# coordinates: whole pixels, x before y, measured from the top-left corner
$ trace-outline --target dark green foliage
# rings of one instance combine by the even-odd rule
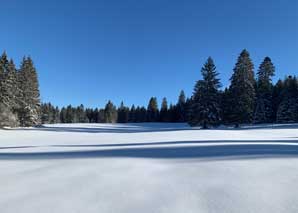
[[[165,98],[163,98],[161,106],[160,115],[160,121],[163,122],[169,122],[169,115],[168,106],[167,99]]]
[[[277,122],[282,123],[287,123],[298,122],[298,85],[296,77],[289,76],[285,81],[284,84],[284,88],[282,92],[282,99],[279,105],[277,113]]]
[[[252,121],[254,109],[255,99],[255,82],[253,69],[254,67],[247,50],[243,50],[238,58],[237,62],[234,69],[234,72],[231,78],[231,84],[229,90],[229,99],[232,107],[234,106],[232,111],[231,111],[229,116],[230,121],[237,126],[243,123],[249,123]]]
[[[159,112],[158,108],[157,99],[156,97],[152,97],[151,99],[150,97],[149,103],[147,109],[147,121],[150,122],[158,122],[159,118]]]
[[[104,119],[105,123],[116,123],[117,121],[117,110],[113,103],[110,101],[109,100],[105,107],[104,112]]]
[[[122,100],[120,107],[118,109],[118,118],[117,122],[120,123],[127,123],[129,120],[130,111],[128,107],[124,106],[124,104]]]
[[[176,115],[174,119],[175,120],[178,122],[185,122],[186,120],[186,97],[184,92],[183,89],[180,93],[176,107],[175,106]]]
[[[45,103],[41,104],[41,120],[43,124],[47,124],[60,123],[60,111],[58,107],[54,107],[51,103]]]
[[[40,124],[41,120],[40,119],[40,97],[38,80],[36,71],[32,61],[30,57],[26,58],[24,58],[21,65],[19,73],[18,72],[19,78],[20,86],[22,101],[21,99],[20,107],[21,109],[19,113],[19,119],[22,126],[31,126]]]
[[[204,80],[200,80],[196,83],[192,99],[193,100],[190,113],[191,113],[189,123],[190,125],[195,126],[199,125],[204,128],[208,128],[210,126],[215,126],[219,124],[221,120],[220,98],[219,93],[220,83],[218,78],[218,74],[216,70],[216,67],[211,57],[209,57],[204,65],[201,70],[202,75]]]
[[[267,123],[272,122],[274,117],[273,114],[272,96],[273,90],[272,79],[271,79],[274,74],[275,70],[275,68],[271,61],[270,57],[266,57],[260,66],[257,74],[258,74],[256,89],[256,97],[257,95],[256,103],[256,107],[254,115],[254,122],[257,123]]]
[[[281,102],[283,97],[284,83],[282,80],[278,80],[276,84],[274,85],[273,89],[272,102],[273,116],[272,120],[275,122],[277,119],[277,115],[276,117],[278,109],[278,108]]]

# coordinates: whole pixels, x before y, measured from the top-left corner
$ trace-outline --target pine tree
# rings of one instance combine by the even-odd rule
[[[119,108],[118,109],[118,118],[117,122],[120,123],[127,123],[129,119],[129,108],[124,105],[123,101],[122,101]]]
[[[109,100],[105,107],[104,111],[104,115],[105,123],[116,123],[117,121],[117,110],[113,103],[110,101]]]
[[[29,126],[38,125],[40,122],[40,97],[38,80],[36,70],[30,57],[23,59],[19,73],[18,79],[19,78],[22,100],[19,115],[20,122],[22,126]]]
[[[19,104],[20,98],[18,94],[19,94],[17,78],[17,74],[15,66],[12,59],[9,62],[6,53],[4,52],[1,57],[0,62],[0,111],[1,115],[0,120],[2,120],[1,125],[2,126],[18,126],[19,122],[18,121],[17,112]]]
[[[270,57],[266,57],[260,66],[257,74],[258,74],[256,93],[257,94],[256,107],[254,117],[254,122],[257,123],[268,123],[273,121],[273,112],[272,97],[273,87],[272,83],[272,79],[271,79],[274,74],[275,70],[275,68],[271,61]]]
[[[159,112],[158,108],[157,99],[156,97],[151,97],[149,101],[149,103],[147,109],[147,121],[150,122],[157,122],[159,119]]]
[[[196,84],[194,90],[193,97],[193,101],[191,113],[192,113],[191,118],[189,122],[192,126],[200,125],[204,128],[208,128],[208,126],[213,126],[218,125],[221,119],[221,112],[219,98],[219,93],[220,83],[218,78],[218,74],[216,70],[216,67],[211,57],[209,57],[204,65],[201,70],[202,75],[204,80],[199,80]]]
[[[254,108],[255,98],[255,81],[254,77],[253,64],[250,58],[249,54],[247,50],[243,50],[240,55],[234,69],[234,72],[231,78],[231,84],[229,90],[230,97],[231,101],[231,105],[234,107],[230,115],[231,121],[237,127],[243,123],[248,123],[252,121]]]
[[[128,122],[137,122],[136,114],[137,112],[137,108],[136,110],[135,105],[132,105],[132,106],[129,111],[129,117]]]
[[[160,113],[160,121],[163,122],[169,122],[168,109],[167,99],[164,97],[162,101]]]
[[[277,115],[277,122],[282,123],[287,123],[298,122],[298,85],[296,77],[289,76],[285,81],[284,86],[284,88],[282,92],[282,100],[278,108]]]
[[[176,118],[177,122],[185,122],[186,120],[186,98],[185,94],[183,90],[181,90],[178,100],[178,102],[176,106]]]
[[[273,93],[272,97],[273,101],[272,105],[273,111],[273,116],[272,120],[276,122],[277,118],[277,113],[278,109],[283,97],[283,93],[282,93],[284,89],[284,83],[280,78],[274,86],[273,89]]]

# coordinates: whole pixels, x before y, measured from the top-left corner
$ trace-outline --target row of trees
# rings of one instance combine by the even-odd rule
[[[187,99],[183,91],[180,94],[177,103],[168,105],[167,99],[163,98],[160,108],[155,97],[150,99],[147,107],[141,106],[134,106],[128,107],[122,102],[118,108],[110,101],[106,104],[105,108],[101,109],[84,108],[84,106],[73,107],[70,105],[61,109],[49,103],[40,104],[40,98],[37,74],[31,57],[24,57],[18,70],[11,58],[10,61],[4,51],[0,59],[0,126],[30,126],[37,125],[41,123],[69,123],[84,122],[97,123],[104,122],[108,123],[145,122],[187,122],[193,126],[201,126],[205,128],[222,124],[232,124],[236,126],[246,123],[298,122],[298,83],[295,76],[287,76],[284,80],[280,80],[275,84],[271,83],[275,72],[275,68],[270,58],[266,57],[258,68],[256,78],[254,74],[254,66],[247,50],[243,50],[239,56],[235,65],[231,79],[231,83],[229,87],[222,91],[218,72],[213,60],[210,56],[201,69],[202,79],[196,82],[192,96]]]
[[[237,127],[241,124],[258,123],[268,123],[277,122],[281,123],[290,122],[298,122],[298,83],[296,77],[288,76],[283,80],[279,80],[275,85],[271,82],[275,72],[275,68],[270,58],[266,56],[260,65],[257,72],[256,79],[254,73],[254,66],[247,50],[243,50],[238,58],[232,74],[230,86],[223,91],[221,89],[221,85],[217,70],[213,60],[210,56],[201,69],[202,79],[197,81],[195,85],[193,95],[187,100],[183,91],[182,91],[179,97],[177,104],[168,106],[167,99],[163,98],[160,108],[158,105],[156,97],[152,97],[149,101],[147,108],[133,106],[129,108],[122,103],[118,108],[110,101],[106,105],[104,109],[84,109],[83,105],[76,108],[69,106],[60,110],[49,104],[42,105],[43,117],[43,122],[47,123],[64,122],[62,123],[83,122],[105,122],[112,123],[117,122],[121,123],[132,122],[187,122],[193,126],[201,126],[205,128],[222,124],[231,124]]]
[[[31,58],[29,57],[24,57],[22,61],[19,69],[17,69],[12,59],[8,59],[8,58],[5,52],[1,55],[0,62],[0,126],[31,126],[36,125],[40,123],[40,98],[38,80],[36,71]]]
[[[122,101],[118,109],[110,100],[105,106],[105,108],[101,109],[96,108],[94,109],[90,108],[86,108],[82,105],[76,107],[70,106],[64,107],[60,110],[59,108],[54,106],[50,103],[45,103],[41,105],[41,109],[42,115],[41,119],[43,123],[110,123],[145,122],[186,122],[187,118],[186,119],[187,106],[189,103],[185,96],[184,91],[181,91],[179,96],[178,101],[176,105],[170,104],[168,107],[167,99],[163,98],[160,109],[158,105],[157,98],[155,97],[150,98],[148,105],[146,108],[143,106],[137,106],[133,105],[130,107],[125,106]]]
[[[198,81],[195,86],[193,95],[191,99],[190,116],[188,122],[194,126],[199,125],[205,128],[222,124],[234,124],[237,128],[240,124],[249,123],[269,123],[276,122],[280,123],[291,122],[298,122],[298,83],[296,77],[289,76],[273,85],[272,78],[275,72],[275,68],[270,58],[266,57],[260,65],[258,69],[256,79],[254,76],[254,66],[247,50],[243,50],[240,55],[234,68],[230,86],[223,91],[220,90],[221,85],[217,70],[213,60],[209,58],[201,70],[203,79]]]

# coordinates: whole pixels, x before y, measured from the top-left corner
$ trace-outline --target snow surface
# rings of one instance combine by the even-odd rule
[[[298,125],[278,125],[246,126],[241,129],[225,128],[210,130],[191,129],[185,124],[167,124],[154,123],[150,124],[70,124],[48,125],[38,128],[32,128],[0,130],[0,213],[24,212],[29,213],[93,212],[100,213],[159,213],[224,212],[228,213],[251,212],[269,212],[273,213],[288,212],[298,212]]]

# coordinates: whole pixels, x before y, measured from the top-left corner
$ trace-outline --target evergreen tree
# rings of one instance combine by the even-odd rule
[[[164,97],[162,101],[160,113],[160,121],[163,122],[169,122],[168,109],[167,99]]]
[[[113,103],[110,101],[109,100],[105,107],[104,112],[104,119],[105,123],[116,123],[117,121],[117,110]]]
[[[20,88],[22,93],[22,96],[21,109],[19,112],[19,116],[20,122],[22,126],[29,126],[38,125],[40,122],[40,97],[38,80],[36,70],[30,57],[23,59],[19,73]]]
[[[277,113],[278,109],[283,97],[283,93],[282,93],[284,89],[284,83],[280,78],[274,86],[273,89],[273,93],[272,97],[273,101],[272,105],[273,111],[273,119],[271,120],[276,121],[277,119]]]
[[[74,123],[75,121],[75,116],[73,108],[71,105],[69,105],[66,107],[65,116],[65,123]]]
[[[273,112],[272,97],[273,87],[272,83],[272,79],[271,79],[274,74],[275,70],[275,68],[271,61],[270,57],[266,57],[260,66],[257,74],[258,74],[256,93],[257,93],[256,108],[254,116],[254,122],[257,123],[268,123],[273,121]]]
[[[178,102],[176,106],[176,115],[174,120],[176,120],[178,122],[185,122],[186,120],[186,98],[185,94],[183,90],[181,90],[178,100]]]
[[[129,119],[129,108],[124,105],[123,101],[122,100],[120,107],[118,109],[118,118],[117,122],[120,123],[127,123]]]
[[[200,125],[204,128],[208,128],[210,126],[218,125],[221,119],[221,112],[219,98],[219,93],[220,83],[218,78],[218,74],[216,70],[216,67],[211,57],[209,57],[204,65],[201,70],[202,75],[204,80],[199,80],[196,84],[194,89],[192,109],[191,114],[192,112],[191,119],[189,122],[192,126]]]
[[[84,123],[88,122],[88,119],[86,115],[85,109],[83,104],[82,104],[76,108],[75,111],[77,121],[75,122]]]
[[[229,90],[231,105],[234,106],[231,112],[230,117],[232,124],[233,122],[237,128],[241,123],[248,123],[252,121],[253,113],[254,109],[255,95],[255,87],[254,89],[255,82],[253,68],[253,64],[250,58],[247,50],[243,50],[240,55],[234,69],[234,72],[231,78],[231,84]]]
[[[282,100],[278,108],[277,115],[277,122],[284,123],[298,122],[298,85],[296,77],[289,76],[285,81],[284,90],[283,88],[282,95]]]
[[[135,105],[132,105],[132,106],[129,111],[129,117],[128,121],[131,122],[137,122],[137,118],[136,113],[137,115],[137,108],[136,110]]]
[[[2,120],[1,125],[2,126],[17,126],[18,124],[18,119],[16,114],[17,112],[19,100],[17,84],[17,75],[15,66],[12,60],[8,61],[8,59],[6,53],[4,52],[1,57],[0,62],[0,113],[1,115],[0,120]]]
[[[159,112],[158,108],[157,99],[156,97],[151,97],[149,101],[149,103],[147,109],[147,121],[150,122],[157,122],[159,119]]]

